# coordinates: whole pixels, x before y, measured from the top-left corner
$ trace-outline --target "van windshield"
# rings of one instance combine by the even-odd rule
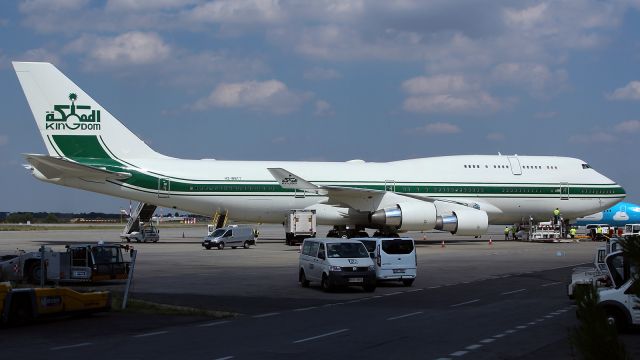
[[[219,237],[223,235],[225,231],[225,229],[219,229],[215,230],[212,234],[211,237]]]
[[[368,252],[374,252],[375,250],[376,244],[376,240],[360,240],[365,246]]]
[[[410,254],[414,249],[413,241],[406,239],[394,239],[392,240],[382,240],[382,249],[385,253],[390,254]]]
[[[332,244],[327,244],[328,251],[327,252],[329,258],[362,258],[369,257],[367,250],[362,243],[334,243]]]

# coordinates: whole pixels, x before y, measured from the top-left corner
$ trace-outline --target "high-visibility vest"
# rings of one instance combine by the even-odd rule
[[[570,233],[571,235],[575,235],[576,233],[576,229],[572,228],[571,230],[570,228]]]
[[[509,227],[505,227],[504,232],[506,234],[508,234],[510,232],[510,228]]]
[[[558,216],[560,213],[559,209],[555,209],[553,212],[555,216]]]
[[[597,227],[597,230],[596,231],[598,234],[602,234],[603,232],[603,231],[602,227]]]

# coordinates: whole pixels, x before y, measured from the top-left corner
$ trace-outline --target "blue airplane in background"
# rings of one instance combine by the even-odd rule
[[[624,227],[625,224],[640,224],[640,205],[627,202],[619,202],[619,203],[606,210],[590,215],[581,218],[577,218],[574,225],[581,226],[585,226],[589,224],[605,224],[616,227]]]

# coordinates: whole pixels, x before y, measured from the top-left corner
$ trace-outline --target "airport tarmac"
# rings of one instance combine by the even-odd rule
[[[373,294],[356,288],[330,293],[322,292],[317,285],[305,290],[297,282],[298,247],[285,246],[279,226],[260,226],[260,237],[257,246],[246,249],[205,250],[200,244],[205,226],[161,228],[160,243],[134,244],[138,253],[132,297],[165,303],[238,313],[237,317],[219,320],[194,317],[167,317],[132,315],[117,313],[70,321],[56,321],[12,330],[2,329],[0,339],[3,350],[33,358],[52,355],[70,358],[172,359],[176,357],[204,359],[231,358],[357,358],[413,358],[532,359],[536,358],[563,359],[575,355],[567,339],[568,329],[577,324],[573,305],[566,296],[566,284],[572,267],[592,262],[597,243],[531,243],[500,240],[499,233],[479,239],[467,238],[458,239],[448,235],[431,233],[417,245],[419,275],[411,288],[392,283],[379,286]],[[34,250],[42,244],[63,248],[63,244],[98,241],[118,242],[119,226],[109,230],[75,230],[0,232],[0,253],[8,253],[18,248]],[[424,233],[410,233],[411,237],[422,240]],[[123,285],[107,285],[101,287],[121,290]]]

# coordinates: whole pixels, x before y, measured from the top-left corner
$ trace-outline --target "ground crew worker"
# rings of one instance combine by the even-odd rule
[[[557,208],[553,211],[554,217],[554,223],[557,224],[558,224],[560,212],[559,208]]]
[[[509,238],[509,234],[511,230],[512,229],[508,226],[506,226],[504,230],[505,240],[508,240]]]
[[[573,240],[574,239],[576,235],[576,231],[575,227],[572,227],[570,230],[570,236]]]
[[[599,237],[602,237],[603,233],[603,228],[599,225],[596,230],[596,239],[597,241]]]

